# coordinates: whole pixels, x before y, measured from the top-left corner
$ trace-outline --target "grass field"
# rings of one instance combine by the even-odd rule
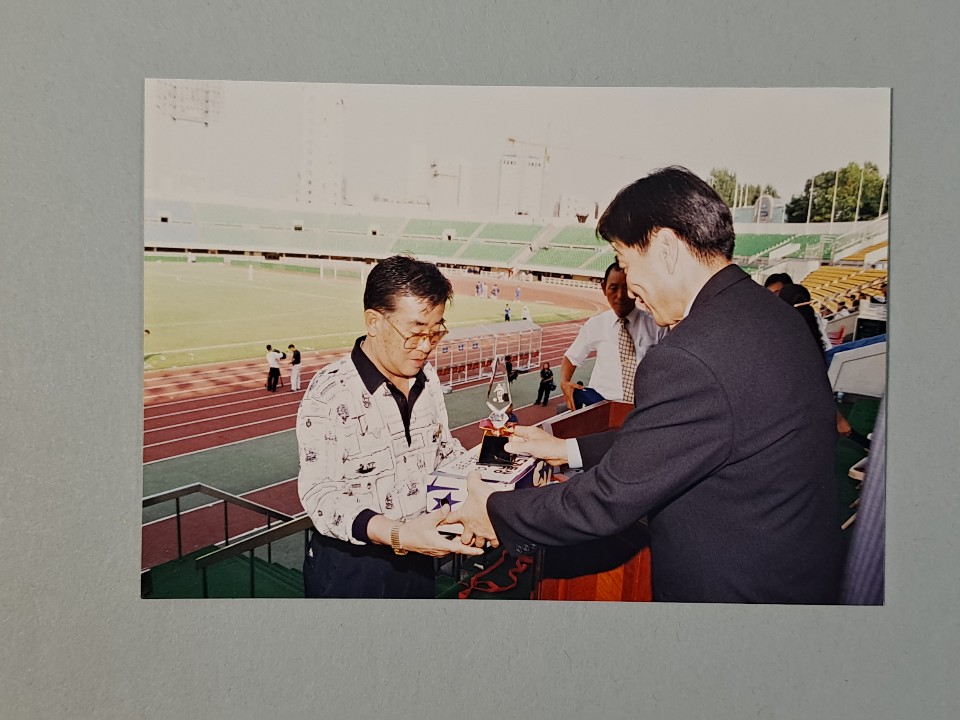
[[[266,268],[255,262],[252,272],[246,265],[215,262],[172,262],[152,261],[144,263],[145,291],[145,328],[151,332],[144,336],[144,365],[147,370],[263,356],[267,342],[285,349],[291,341],[304,351],[349,346],[362,332],[362,288],[358,276],[333,278],[330,274]],[[502,322],[504,305],[512,298],[484,299],[460,294],[446,314],[448,327],[471,325],[486,322]],[[587,317],[589,311],[550,304],[523,301],[511,304],[514,318],[519,319],[524,303],[529,307],[533,321],[540,323]]]

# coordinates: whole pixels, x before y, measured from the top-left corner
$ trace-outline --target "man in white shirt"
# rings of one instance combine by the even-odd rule
[[[564,356],[561,367],[561,391],[570,410],[605,400],[633,402],[632,378],[637,366],[649,348],[655,345],[666,335],[667,329],[658,327],[650,314],[640,307],[628,293],[625,275],[615,261],[606,270],[601,286],[611,309],[590,318],[583,325],[577,337]],[[574,371],[596,350],[596,362],[587,388],[579,388],[573,381]],[[632,342],[634,357],[630,357],[629,348],[625,352],[620,341],[621,333],[626,333]]]
[[[266,347],[266,358],[268,365],[268,373],[266,389],[271,392],[276,392],[278,383],[280,379],[280,366],[279,361],[286,358],[285,353],[273,348],[269,343]]]

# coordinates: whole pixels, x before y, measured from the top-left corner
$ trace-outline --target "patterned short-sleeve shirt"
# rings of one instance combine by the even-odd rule
[[[384,377],[373,379],[358,339],[352,353],[329,365],[315,375],[306,391],[298,413],[296,428],[300,463],[298,490],[301,502],[319,532],[325,535],[361,545],[365,541],[353,535],[353,522],[362,511],[369,510],[395,520],[405,520],[426,513],[426,489],[430,473],[445,460],[465,451],[451,435],[440,382],[433,368],[428,362],[416,379],[424,387],[413,403],[407,428],[399,405]]]

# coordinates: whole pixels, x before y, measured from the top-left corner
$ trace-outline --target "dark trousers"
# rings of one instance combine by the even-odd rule
[[[390,547],[379,545],[355,545],[323,536],[314,529],[303,566],[305,597],[316,598],[435,598],[435,579],[433,558],[413,553],[403,556],[395,555]]]
[[[278,382],[280,378],[280,368],[269,368],[266,389],[272,392],[276,391]]]
[[[551,390],[550,389],[550,382],[545,383],[540,383],[536,403],[539,404],[546,405],[549,399]]]

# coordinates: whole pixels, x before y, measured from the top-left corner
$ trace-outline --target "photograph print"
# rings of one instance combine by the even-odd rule
[[[413,86],[148,79],[144,107],[144,409],[141,592],[143,598],[331,598],[883,605],[885,510],[884,456],[890,193],[890,91],[882,88],[606,88]]]

